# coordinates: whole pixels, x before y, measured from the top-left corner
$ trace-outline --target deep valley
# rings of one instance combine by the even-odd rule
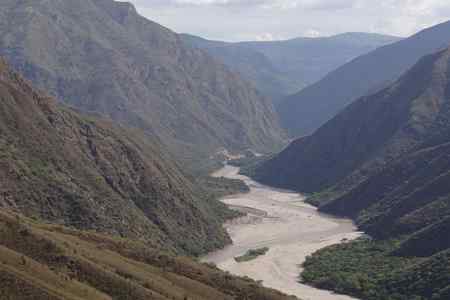
[[[170,0],[166,1],[62,0],[0,0],[0,300],[450,300],[450,20],[450,4],[445,1],[312,1]]]

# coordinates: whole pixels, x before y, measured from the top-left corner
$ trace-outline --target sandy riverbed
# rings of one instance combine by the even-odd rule
[[[250,188],[250,193],[236,195],[225,198],[221,200],[229,205],[242,207],[247,212],[248,216],[235,220],[225,225],[234,243],[222,250],[211,253],[202,259],[206,262],[212,262],[222,269],[241,276],[247,276],[256,280],[261,280],[265,286],[277,289],[291,295],[295,295],[304,300],[349,300],[354,298],[335,294],[298,283],[298,277],[301,271],[301,265],[307,256],[321,248],[338,243],[345,239],[354,239],[361,235],[351,221],[332,217],[318,213],[316,208],[305,203],[302,195],[261,185],[244,176],[238,175],[238,167],[226,166],[212,175],[218,177],[237,178],[245,181]],[[234,257],[244,254],[247,250],[269,246],[270,250],[267,254],[249,262],[239,263],[235,262]]]

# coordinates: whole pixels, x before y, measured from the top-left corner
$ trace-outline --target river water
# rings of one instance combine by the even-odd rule
[[[240,276],[247,276],[255,280],[260,280],[264,286],[276,289],[288,294],[297,296],[303,300],[349,300],[354,298],[321,290],[299,283],[299,275],[301,271],[301,265],[307,256],[324,247],[359,237],[361,234],[350,220],[340,219],[319,213],[316,208],[304,202],[304,198],[301,194],[277,189],[259,184],[247,177],[238,174],[239,168],[231,166],[227,166],[214,173],[212,176],[241,179],[251,188],[249,193],[230,196],[222,199],[223,202],[235,208],[246,212],[247,216],[231,221],[225,225],[234,243],[224,249],[209,254],[201,260],[214,263],[221,269]],[[265,255],[248,262],[237,263],[233,258],[245,254],[248,250],[269,247],[269,252]]]

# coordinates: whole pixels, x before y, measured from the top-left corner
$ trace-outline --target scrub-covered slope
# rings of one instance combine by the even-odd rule
[[[61,100],[83,110],[99,112],[125,124],[135,126],[161,138],[178,157],[196,167],[197,159],[201,162],[221,147],[231,150],[243,150],[250,148],[259,152],[272,151],[281,145],[283,137],[270,101],[263,97],[238,75],[232,72],[200,50],[185,45],[177,34],[140,16],[131,4],[109,0],[31,0],[25,1],[8,0],[0,2],[0,54],[7,58],[11,65],[39,88],[46,90]]]
[[[445,142],[445,134],[438,134],[446,131],[447,126],[448,86],[448,50],[424,58],[394,84],[374,94],[360,98],[310,136],[298,139],[278,155],[261,166],[257,171],[256,177],[265,182],[305,192],[315,192],[332,187],[345,179],[347,183],[358,183],[390,162],[425,146],[425,142],[436,144]]]
[[[37,92],[24,80],[1,62],[0,67],[0,206],[53,222],[143,240],[155,246],[163,246],[173,251],[198,254],[224,245],[229,240],[221,225],[221,219],[216,208],[219,204],[214,201],[200,197],[192,183],[187,179],[169,156],[165,155],[158,142],[149,140],[138,132],[114,126],[110,122],[82,115],[66,107],[55,104],[53,99]]]
[[[450,262],[449,258],[450,244],[450,150],[450,48],[423,58],[395,83],[376,93],[359,99],[310,136],[296,141],[280,154],[256,169],[256,177],[264,182],[287,188],[314,193],[309,200],[320,207],[320,211],[354,218],[360,228],[372,236],[373,240],[344,244],[320,251],[307,261],[304,279],[318,286],[354,295],[364,299],[448,299],[450,287]]]
[[[356,218],[361,228],[376,237],[385,238],[415,233],[414,240],[420,240],[432,253],[448,248],[449,244],[448,236],[434,241],[432,233],[443,232],[448,226],[445,220],[450,214],[450,189],[448,184],[450,176],[450,85],[450,48],[424,58],[394,84],[378,93],[361,98],[317,131],[314,135],[296,141],[278,156],[258,167],[255,176],[263,182],[307,192],[322,192],[310,198],[324,211]],[[412,241],[406,244],[411,253],[420,254],[422,250]],[[425,236],[431,240],[425,243]]]
[[[297,298],[286,296],[276,291],[263,288],[255,281],[234,277],[211,266],[203,265],[188,258],[177,257],[152,249],[140,242],[108,237],[90,232],[85,232],[54,225],[45,225],[5,211],[0,211],[0,298],[20,300],[109,300],[114,299],[123,300],[127,299],[140,300],[239,300],[243,299],[256,300],[292,300]]]

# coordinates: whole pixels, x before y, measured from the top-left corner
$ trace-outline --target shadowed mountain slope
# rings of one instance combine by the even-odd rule
[[[423,58],[395,83],[379,92],[362,98],[355,102],[311,136],[297,140],[279,155],[259,166],[255,171],[256,178],[263,182],[307,192],[322,192],[311,197],[310,201],[320,206],[321,211],[355,218],[362,229],[375,237],[384,238],[412,235],[400,252],[406,255],[427,256],[449,248],[449,238],[438,234],[446,232],[450,213],[448,181],[450,177],[450,68],[450,48]]]
[[[447,69],[446,52],[425,57],[396,83],[374,94],[362,98],[352,104],[310,136],[296,140],[280,154],[262,166],[258,176],[262,181],[273,181],[274,184],[306,192],[312,192],[322,190],[330,187],[337,183],[365,164],[370,164],[371,168],[382,166],[388,161],[397,158],[411,150],[430,136],[436,126],[439,126],[440,117],[446,113],[447,91]]]
[[[353,217],[365,231],[377,237],[386,238],[414,233],[414,240],[418,239],[434,253],[449,247],[448,239],[431,239],[438,232],[444,232],[448,226],[446,219],[450,214],[448,181],[450,177],[450,87],[450,48],[438,53],[425,57],[395,83],[379,92],[362,98],[355,102],[311,136],[297,140],[280,154],[257,168],[255,177],[262,182],[306,192],[323,192],[313,196],[310,200],[321,207],[322,211]],[[405,248],[415,249],[415,242],[407,242]],[[414,253],[420,254],[421,250],[417,249]],[[428,238],[428,245],[423,241]]]
[[[447,47],[450,43],[450,21],[422,31],[410,37],[392,44],[384,46],[357,58],[330,73],[320,81],[287,98],[278,106],[281,122],[289,131],[291,136],[298,137],[310,134],[355,100],[360,97],[380,89],[395,80],[410,68],[423,56]]]
[[[374,239],[346,243],[320,251],[307,261],[304,278],[308,282],[320,287],[346,293],[368,300],[401,299],[448,299],[450,271],[450,237],[448,233],[450,224],[450,48],[424,57],[396,82],[376,93],[360,98],[310,136],[295,141],[279,155],[257,167],[255,176],[263,182],[287,188],[314,193],[309,198],[310,202],[319,206],[320,211],[354,218],[360,228]]]

